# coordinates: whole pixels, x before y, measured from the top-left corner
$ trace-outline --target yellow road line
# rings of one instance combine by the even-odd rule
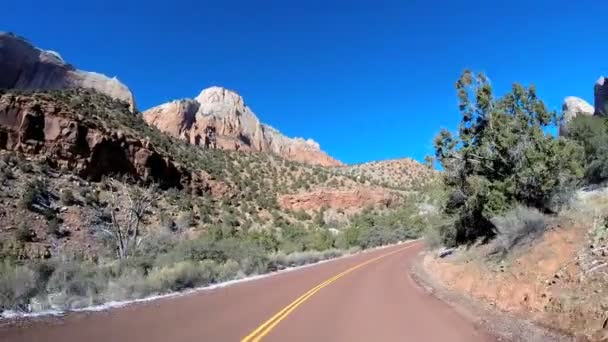
[[[248,335],[241,340],[241,342],[258,342],[283,320],[293,311],[316,293],[333,282],[357,269],[373,262],[402,251],[409,248],[413,247],[413,243],[409,245],[392,252],[387,253],[354,266],[338,274],[319,284],[304,294],[299,297],[265,322]]]

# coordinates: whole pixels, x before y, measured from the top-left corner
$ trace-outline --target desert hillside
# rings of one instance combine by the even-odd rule
[[[28,292],[9,292],[1,303],[2,309],[41,310],[51,307],[72,308],[115,299],[132,298],[226,280],[339,255],[352,248],[366,248],[417,236],[425,226],[426,216],[419,213],[421,202],[433,202],[420,191],[406,192],[387,187],[373,179],[362,180],[334,169],[291,161],[271,153],[202,148],[166,134],[147,124],[139,114],[131,112],[128,104],[92,90],[78,88],[46,91],[4,90],[0,92],[0,204],[0,252],[5,263],[1,271],[4,279],[15,279],[16,272],[27,272],[33,281],[39,277],[38,267],[48,267],[56,277],[37,285]],[[106,273],[119,260],[130,260],[116,273]],[[201,261],[211,270],[209,275],[198,274]],[[107,286],[122,283],[121,291]],[[58,303],[55,290],[65,296]]]

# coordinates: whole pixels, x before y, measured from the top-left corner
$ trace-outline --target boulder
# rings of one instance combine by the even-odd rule
[[[597,116],[608,117],[608,78],[602,76],[596,81],[594,89],[595,115]]]
[[[53,51],[45,51],[34,46],[25,39],[10,33],[0,32],[0,88],[11,89],[36,90],[46,90],[70,88],[89,88],[129,104],[131,111],[135,111],[135,103],[133,95],[129,89],[116,78],[111,78],[98,73],[79,70],[64,61],[60,55]]]
[[[287,137],[275,129],[262,123],[251,109],[245,105],[243,98],[239,94],[221,87],[211,87],[203,90],[195,99],[182,99],[159,105],[144,112],[143,117],[148,123],[157,127],[162,131],[204,148],[215,148],[231,150],[269,152],[290,160],[311,164],[327,166],[337,166],[342,164],[321,150],[319,144],[310,139],[294,138]]]
[[[580,98],[571,96],[570,97],[566,97],[562,106],[562,113],[563,117],[559,127],[559,135],[563,136],[567,135],[568,131],[567,126],[573,119],[579,115],[583,115],[592,116],[594,113],[594,107],[584,100]]]

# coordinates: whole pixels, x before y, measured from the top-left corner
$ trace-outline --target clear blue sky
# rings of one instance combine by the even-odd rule
[[[194,97],[205,87],[218,84],[238,91],[262,120],[291,136],[313,137],[331,155],[347,163],[411,156],[420,160],[432,151],[432,138],[441,127],[455,128],[459,120],[453,84],[464,67],[487,73],[498,91],[503,93],[513,81],[536,84],[539,93],[551,108],[558,109],[566,95],[580,96],[593,103],[593,83],[601,74],[608,74],[608,1],[519,0],[505,1],[355,1],[351,0],[269,1],[82,1],[36,1],[20,0],[3,3],[0,13],[0,30],[12,31],[26,37],[36,45],[60,52],[64,58],[80,68],[117,76],[132,89],[141,110],[177,98]]]

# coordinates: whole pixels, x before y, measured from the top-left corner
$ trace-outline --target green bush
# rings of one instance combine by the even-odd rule
[[[201,261],[182,261],[172,265],[152,270],[147,281],[151,289],[156,292],[161,293],[169,291],[177,291],[189,288],[208,285],[216,281],[219,275],[219,268],[216,262],[212,260],[203,260]]]
[[[335,240],[333,236],[328,229],[323,228],[319,228],[308,234],[308,240],[306,244],[306,249],[311,250],[322,251],[332,249],[335,245]]]
[[[218,276],[218,281],[222,282],[223,281],[227,281],[239,278],[244,274],[238,262],[233,260],[228,260],[219,267]]]
[[[309,214],[302,210],[301,210],[294,212],[294,217],[299,220],[302,221],[306,221],[311,219],[311,217]]]

